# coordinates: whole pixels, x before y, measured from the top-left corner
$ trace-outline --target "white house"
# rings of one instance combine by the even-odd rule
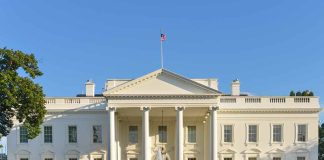
[[[46,97],[47,114],[42,129],[42,133],[32,141],[26,138],[27,131],[17,122],[8,137],[8,160],[15,160],[155,160],[160,150],[164,160],[313,160],[317,159],[318,137],[318,127],[320,107],[318,97],[252,96],[240,94],[240,82],[236,80],[232,82],[232,94],[221,93],[218,89],[218,83],[216,79],[189,79],[164,69],[160,69],[136,79],[117,79],[107,80],[104,93],[95,96],[95,84],[89,81],[86,84],[86,94],[75,97]]]

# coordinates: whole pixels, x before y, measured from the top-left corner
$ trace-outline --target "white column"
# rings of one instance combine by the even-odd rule
[[[176,138],[176,160],[184,160],[183,158],[184,152],[183,154],[184,146],[184,141],[183,124],[183,113],[184,107],[176,107]]]
[[[150,155],[151,151],[150,147],[149,128],[149,107],[143,107],[141,108],[142,112],[142,159],[145,160],[151,160]]]
[[[210,160],[217,160],[217,150],[218,152],[217,145],[218,147],[217,138],[217,112],[218,108],[217,106],[213,106],[211,107],[210,108],[210,124],[211,128],[210,129],[211,145],[211,151],[210,149],[211,153]]]
[[[116,154],[116,150],[115,133],[115,110],[117,110],[113,107],[109,107],[108,110],[109,114],[108,118],[109,122],[108,132],[106,132],[110,135],[109,136],[108,142],[109,140],[108,147],[108,152],[107,150],[109,160],[117,160]]]

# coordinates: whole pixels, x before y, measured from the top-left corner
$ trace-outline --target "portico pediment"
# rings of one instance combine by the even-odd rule
[[[136,79],[127,82],[117,86],[108,90],[103,93],[106,96],[123,96],[132,95],[136,96],[155,95],[159,95],[161,96],[166,95],[170,96],[171,95],[218,95],[221,93],[216,90],[179,75],[171,72],[164,69],[160,69]]]

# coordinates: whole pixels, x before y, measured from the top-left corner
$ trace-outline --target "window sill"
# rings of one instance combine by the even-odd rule
[[[270,145],[278,145],[283,146],[283,143],[285,142],[271,142]]]
[[[246,142],[245,144],[246,146],[251,145],[253,145],[258,146],[260,144],[257,142]]]
[[[234,144],[234,142],[222,142],[221,145],[224,146],[233,146]]]

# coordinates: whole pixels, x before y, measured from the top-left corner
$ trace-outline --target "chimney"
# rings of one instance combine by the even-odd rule
[[[238,79],[234,79],[236,80],[233,80],[231,87],[232,92],[231,93],[232,96],[239,96],[240,94],[240,83]]]
[[[95,82],[94,84],[92,80],[87,80],[86,84],[85,82],[86,92],[86,97],[94,97],[95,95]]]

